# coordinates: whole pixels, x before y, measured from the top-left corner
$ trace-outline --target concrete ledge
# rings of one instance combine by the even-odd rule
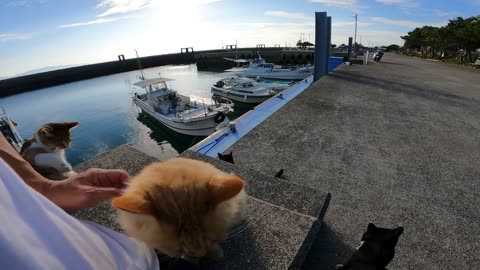
[[[317,218],[322,219],[326,211],[322,211],[323,207],[327,205],[330,198],[327,193],[305,186],[299,185],[273,176],[268,176],[253,170],[241,167],[191,151],[192,150],[188,150],[180,155],[183,157],[195,159],[207,162],[226,172],[231,172],[243,178],[247,183],[246,191],[248,195],[285,208],[294,211]],[[280,168],[276,168],[278,171]]]
[[[234,228],[235,237],[228,238],[222,245],[224,249],[225,257],[223,261],[216,263],[193,265],[181,260],[168,260],[161,263],[168,269],[301,269],[313,243],[316,239],[320,228],[320,223],[317,217],[323,217],[329,198],[328,194],[303,186],[293,184],[283,180],[263,175],[255,171],[242,168],[189,151],[181,155],[183,156],[208,162],[223,170],[233,172],[244,178],[247,182],[247,193],[258,198],[249,197],[245,226]],[[75,171],[82,171],[92,167],[111,169],[124,169],[133,175],[137,173],[148,164],[158,160],[143,153],[127,145],[124,145],[93,158],[75,167]],[[116,213],[108,201],[93,208],[76,213],[75,217],[92,221],[118,231],[122,231],[116,222]]]
[[[315,218],[297,213],[250,197],[248,201],[248,211],[246,219],[246,225],[236,233],[236,236],[226,240],[222,245],[225,257],[224,260],[214,263],[201,264],[197,265],[191,264],[182,260],[169,260],[162,262],[161,268],[170,269],[237,269],[245,270],[250,269],[254,270],[269,269],[275,270],[284,269],[300,269],[320,228],[320,222]]]

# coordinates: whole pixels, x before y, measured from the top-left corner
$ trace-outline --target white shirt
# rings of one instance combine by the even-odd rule
[[[38,269],[53,270],[60,269],[77,270],[100,269],[104,270],[111,269],[159,269],[159,263],[154,251],[144,244],[124,235],[92,222],[78,220],[65,212],[42,195],[31,188],[0,158],[0,268],[9,270]]]

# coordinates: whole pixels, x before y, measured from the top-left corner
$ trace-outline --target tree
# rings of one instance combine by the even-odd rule
[[[460,17],[450,20],[446,26],[440,27],[436,27],[428,26],[418,27],[411,31],[405,36],[400,37],[404,40],[404,48],[420,51],[422,57],[426,57],[430,53],[431,57],[438,57],[439,54],[443,57],[449,54],[452,55],[458,55],[457,58],[461,58],[462,62],[467,57],[470,63],[472,61],[471,52],[480,47],[480,16],[475,16],[465,19]]]
[[[392,44],[386,47],[387,49],[387,51],[398,51],[400,48],[400,46],[395,44]]]

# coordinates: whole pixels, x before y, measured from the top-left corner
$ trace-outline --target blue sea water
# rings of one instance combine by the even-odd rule
[[[142,151],[158,158],[168,158],[176,156],[201,139],[196,137],[181,135],[168,129],[142,113],[132,103],[131,97],[134,92],[143,92],[140,88],[133,89],[132,83],[138,81],[139,71],[132,71],[42,89],[7,97],[0,99],[0,106],[5,108],[10,118],[18,123],[17,129],[24,139],[30,138],[36,129],[44,123],[53,122],[76,121],[81,124],[73,130],[73,138],[71,146],[67,151],[67,160],[74,165],[123,144],[129,144]],[[164,77],[175,79],[171,84],[172,88],[185,95],[193,95],[210,102],[211,98],[210,87],[217,81],[223,78],[226,74],[198,71],[195,65],[184,65],[180,66],[168,66],[145,69],[146,78],[158,77],[159,73]],[[235,113],[228,118],[235,118],[253,107],[235,104]]]

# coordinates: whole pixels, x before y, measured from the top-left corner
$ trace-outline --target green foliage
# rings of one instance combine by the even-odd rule
[[[392,44],[386,47],[387,49],[387,51],[398,51],[400,48],[400,46],[395,44]]]
[[[466,19],[460,17],[450,20],[446,26],[441,27],[425,26],[416,28],[408,33],[407,35],[401,37],[404,41],[404,48],[419,51],[423,57],[427,57],[429,53],[431,57],[436,57],[443,58],[449,56],[455,56],[463,61],[465,57],[470,61],[472,61],[471,52],[480,47],[480,16],[474,16]]]
[[[301,48],[305,48],[314,46],[315,45],[311,43],[306,41],[302,42],[303,41],[299,40],[296,45],[297,47]]]

